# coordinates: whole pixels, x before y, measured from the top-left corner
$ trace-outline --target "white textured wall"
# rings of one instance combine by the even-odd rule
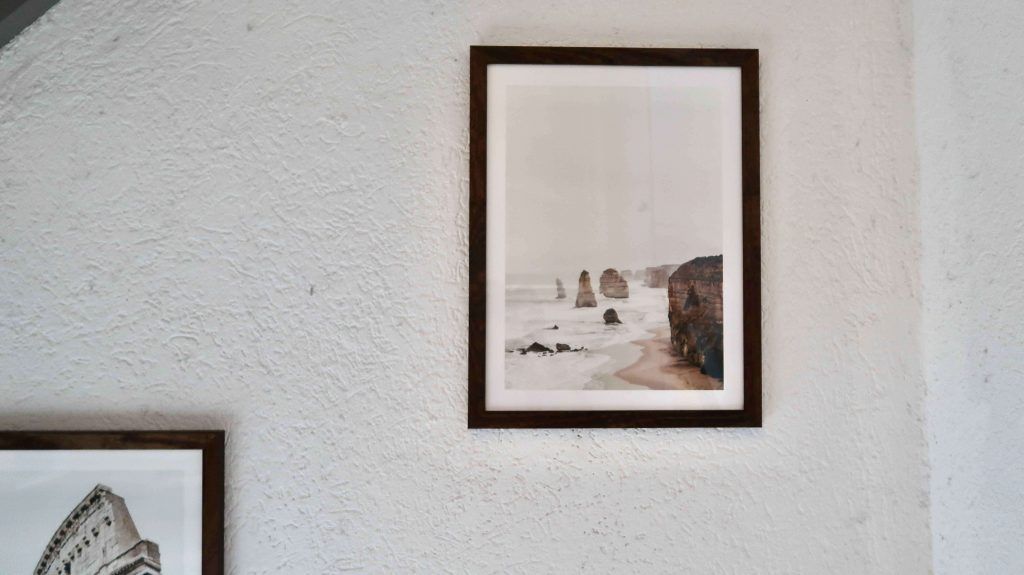
[[[928,0],[915,3],[918,138],[920,148],[924,259],[923,264],[925,316],[923,337],[928,391],[927,413],[931,463],[932,525],[936,574],[956,574],[1024,573],[1024,492],[1020,481],[1024,475],[1024,391],[1024,157],[1024,35],[1024,4],[1018,0],[993,0],[965,3],[952,0]]]
[[[65,0],[0,54],[0,420],[4,427],[226,427],[229,431],[228,565],[231,573],[410,572],[925,573],[930,562],[919,340],[918,219],[912,125],[910,10],[901,2],[710,0],[686,2],[292,2],[124,2]],[[759,47],[762,51],[765,421],[763,430],[466,431],[465,426],[468,45],[473,43]]]

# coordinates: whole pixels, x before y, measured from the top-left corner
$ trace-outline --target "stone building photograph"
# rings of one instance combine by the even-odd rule
[[[202,571],[202,484],[201,455],[189,451],[160,453],[128,450],[96,451],[0,451],[0,575],[200,575]]]
[[[33,571],[33,575],[155,575],[161,573],[159,546],[154,542],[141,537],[124,499],[104,485],[97,485],[69,513],[66,519],[58,526]]]

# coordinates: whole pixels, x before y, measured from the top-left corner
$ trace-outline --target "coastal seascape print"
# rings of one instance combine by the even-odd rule
[[[723,199],[729,191],[723,167],[729,153],[740,146],[729,141],[724,108],[733,105],[716,86],[674,82],[602,82],[591,79],[581,83],[509,82],[502,90],[504,141],[504,338],[503,387],[507,392],[722,391],[726,384],[723,302],[724,266],[729,255],[725,247],[729,217],[738,221],[739,214],[725,214]]]

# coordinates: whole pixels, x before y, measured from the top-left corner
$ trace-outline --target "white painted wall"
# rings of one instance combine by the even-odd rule
[[[924,344],[928,394],[927,408],[931,466],[932,526],[936,574],[1024,573],[1024,492],[1021,488],[1024,467],[1021,446],[1024,441],[1024,239],[1024,197],[1022,193],[1024,125],[1024,2],[1009,0],[964,3],[950,0],[932,0],[915,2],[917,123],[920,149],[923,232]]]
[[[930,565],[920,340],[919,230],[913,135],[910,6],[881,0],[765,2],[758,0],[520,2],[128,2],[65,0],[0,54],[0,422],[4,428],[223,427],[229,429],[228,565],[237,574],[360,572],[927,573]],[[468,45],[474,43],[760,47],[762,51],[765,421],[763,430],[466,431],[465,426]]]

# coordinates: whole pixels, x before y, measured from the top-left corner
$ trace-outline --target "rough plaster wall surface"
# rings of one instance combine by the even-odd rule
[[[927,408],[931,466],[932,529],[936,573],[1024,573],[1024,549],[1016,543],[1024,539],[1024,500],[1019,479],[1024,475],[1020,446],[1024,440],[1024,396],[1020,395],[1024,372],[1022,329],[1024,322],[1024,197],[1021,193],[1024,107],[1020,92],[1024,81],[1024,4],[1013,0],[965,3],[944,0],[915,3],[918,140],[920,145],[925,319],[923,336],[928,394]]]
[[[920,299],[911,81],[910,10],[903,2],[790,1],[508,2],[125,2],[64,0],[0,54],[0,422],[6,428],[223,427],[229,431],[227,570],[237,574],[355,572],[504,573],[926,573],[930,563],[918,326]],[[765,423],[762,430],[466,430],[468,46],[473,43],[756,47],[762,49]]]

